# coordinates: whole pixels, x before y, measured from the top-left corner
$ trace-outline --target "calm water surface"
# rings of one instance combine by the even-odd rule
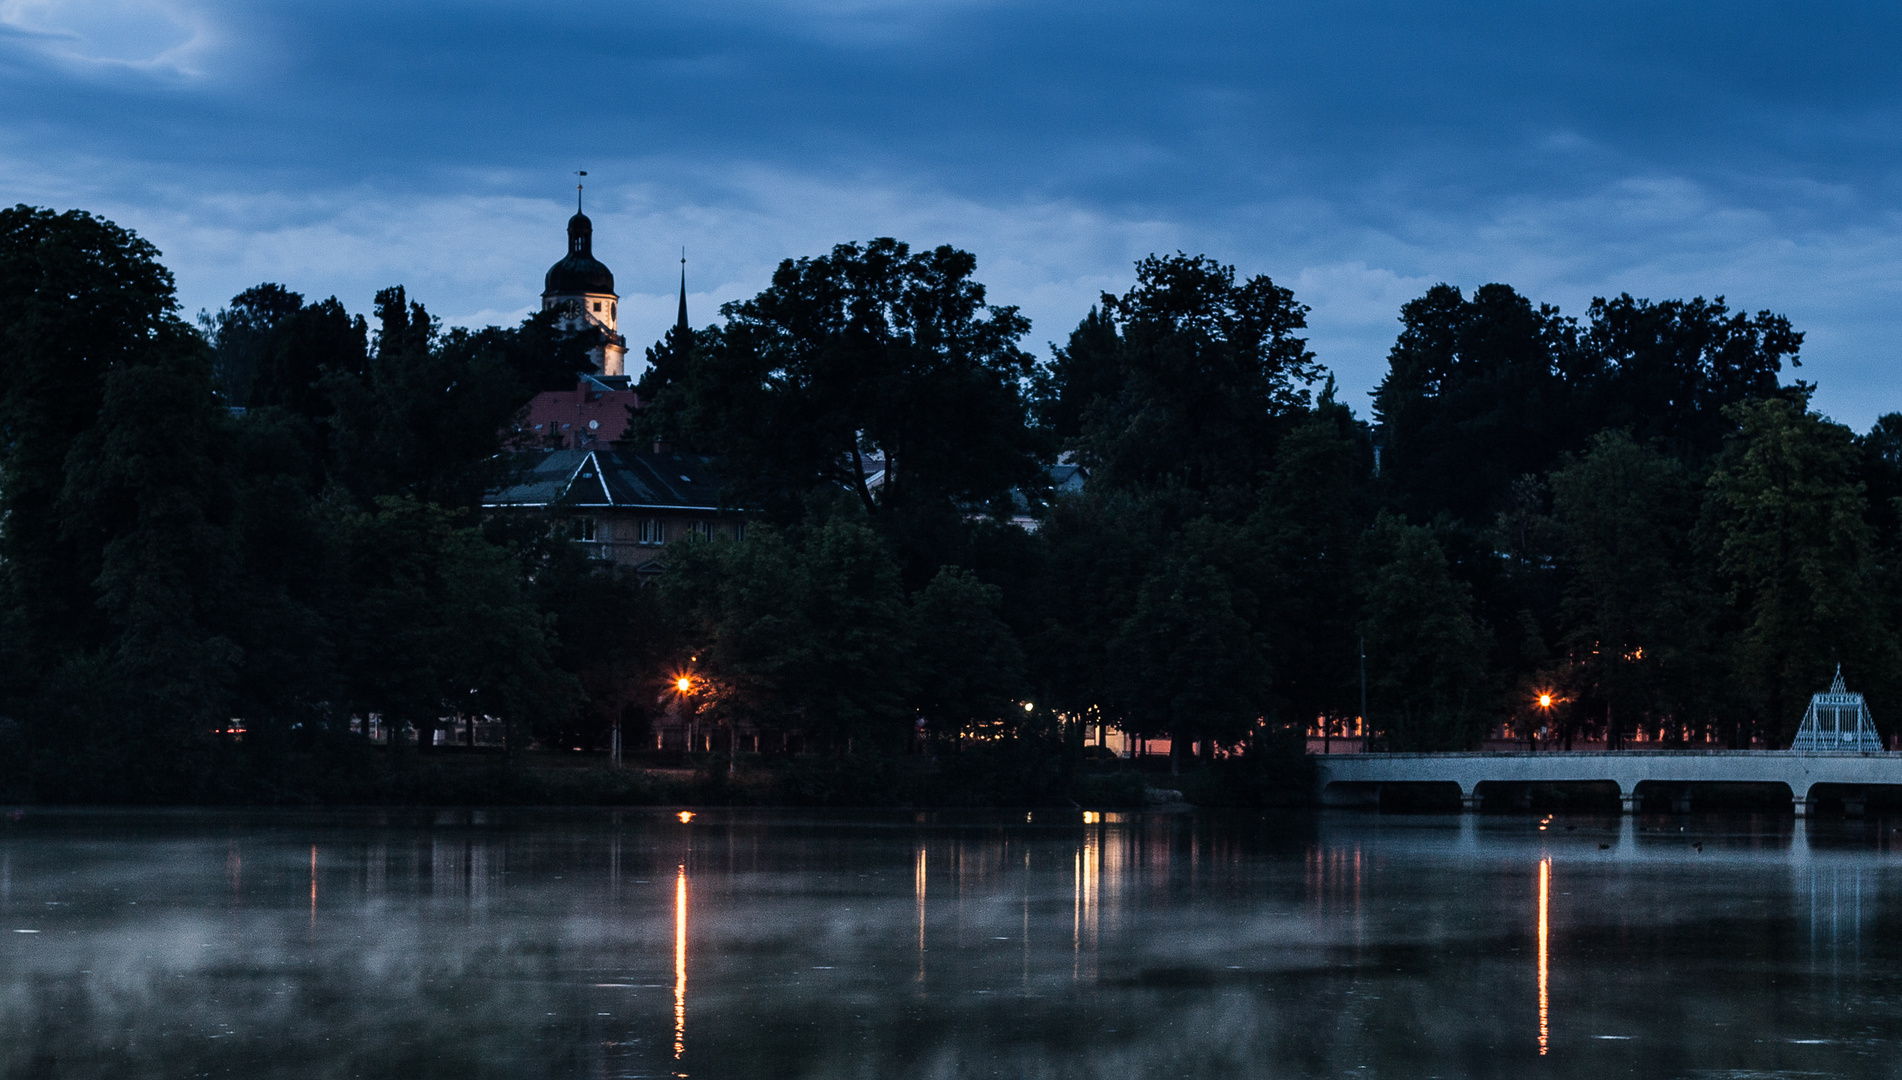
[[[541,813],[26,812],[0,822],[0,1074],[9,1077],[1153,1077],[1892,1076],[1902,1072],[1902,836],[1893,822],[1679,817],[1122,815],[760,811]]]

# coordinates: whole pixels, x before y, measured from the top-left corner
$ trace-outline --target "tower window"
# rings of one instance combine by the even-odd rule
[[[593,301],[593,311],[597,313],[601,312],[602,308],[602,303],[599,301]]]

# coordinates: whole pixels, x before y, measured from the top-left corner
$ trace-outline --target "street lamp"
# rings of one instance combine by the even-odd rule
[[[1550,713],[1556,698],[1553,692],[1549,690],[1540,690],[1537,695],[1537,704],[1544,714],[1542,726],[1537,730],[1531,733],[1530,744],[1536,749],[1536,740],[1541,733],[1549,733],[1550,725]]]

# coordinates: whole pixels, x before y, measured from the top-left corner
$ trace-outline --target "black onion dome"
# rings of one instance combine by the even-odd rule
[[[592,223],[584,214],[576,213],[568,223],[568,255],[550,268],[545,277],[545,296],[590,293],[614,293],[613,274],[605,265],[594,259],[591,253]]]

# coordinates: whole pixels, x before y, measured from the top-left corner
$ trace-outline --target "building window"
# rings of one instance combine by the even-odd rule
[[[735,541],[743,541],[745,536],[745,526],[744,521],[736,521],[733,525],[733,537]]]
[[[597,525],[596,520],[590,517],[575,518],[574,525],[576,539],[587,542],[595,541]]]
[[[689,523],[690,536],[703,539],[710,537],[711,533],[710,523],[705,521],[696,520]]]
[[[611,318],[615,318],[618,317],[618,303],[610,302],[609,309]]]
[[[601,312],[602,308],[602,303],[599,301],[593,301],[593,311],[597,313]]]
[[[639,543],[649,545],[659,545],[665,543],[665,522],[658,519],[644,519],[640,522],[639,531]]]

